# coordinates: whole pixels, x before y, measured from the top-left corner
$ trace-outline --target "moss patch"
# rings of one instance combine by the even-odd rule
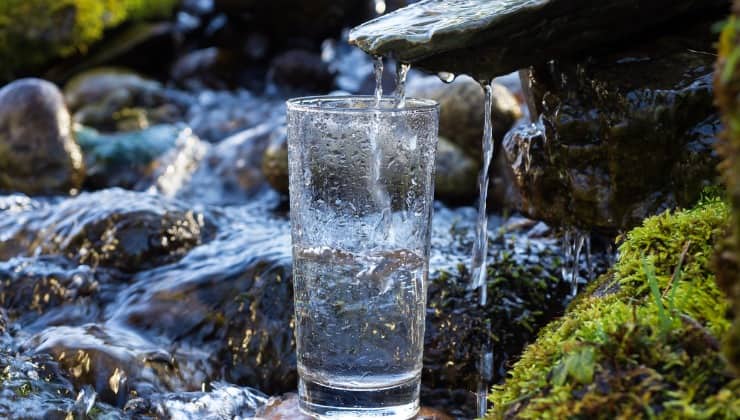
[[[102,38],[105,29],[112,28],[127,20],[136,20],[168,15],[180,0],[2,0],[0,4],[0,79],[11,80],[17,71],[33,71],[54,58],[65,57],[77,53],[84,53],[90,45]]]
[[[733,13],[724,26],[719,42],[717,70],[715,76],[715,90],[717,102],[722,112],[722,118],[725,129],[717,148],[723,159],[721,168],[733,208],[733,217],[728,241],[723,244],[724,248],[717,259],[717,272],[719,285],[727,294],[733,303],[735,319],[732,329],[725,339],[725,353],[735,368],[740,373],[740,320],[737,316],[740,312],[740,241],[740,160],[738,156],[740,149],[740,102],[738,98],[740,94],[740,1],[735,1]]]
[[[728,305],[710,269],[715,244],[723,237],[729,215],[728,206],[719,199],[705,200],[692,210],[669,212],[650,218],[628,234],[620,248],[620,258],[611,273],[604,276],[570,306],[566,314],[543,329],[537,340],[514,366],[506,383],[494,387],[490,399],[494,405],[487,418],[737,418],[740,414],[740,381],[731,374],[719,350],[719,338],[729,330]]]

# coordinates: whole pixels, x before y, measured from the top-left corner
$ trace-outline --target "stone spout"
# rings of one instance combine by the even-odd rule
[[[372,55],[388,56],[431,72],[449,72],[455,74],[468,74],[480,80],[485,80],[552,59],[578,56],[598,47],[629,40],[631,36],[654,29],[658,26],[683,17],[694,19],[699,15],[729,8],[729,0],[653,0],[649,1],[619,0],[594,1],[590,0],[424,0],[360,25],[350,32],[350,42]]]

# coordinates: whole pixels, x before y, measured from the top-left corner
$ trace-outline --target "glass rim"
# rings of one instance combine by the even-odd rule
[[[289,111],[294,111],[324,113],[347,114],[375,112],[395,114],[414,113],[421,113],[439,110],[439,103],[431,99],[410,97],[405,99],[405,106],[402,108],[391,107],[385,108],[381,107],[379,108],[373,107],[361,108],[327,107],[322,105],[329,103],[347,103],[353,101],[358,102],[369,102],[376,101],[376,97],[371,95],[318,95],[314,96],[297,97],[287,100],[286,105]],[[381,102],[395,101],[395,98],[391,96],[383,96]]]

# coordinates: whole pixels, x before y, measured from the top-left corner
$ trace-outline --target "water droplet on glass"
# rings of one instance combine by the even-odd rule
[[[454,73],[448,72],[440,72],[439,71],[438,76],[443,82],[447,83],[451,83],[455,80],[456,76]]]

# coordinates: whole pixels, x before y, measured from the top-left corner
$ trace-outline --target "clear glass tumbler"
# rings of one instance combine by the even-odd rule
[[[419,388],[422,363],[425,312],[439,106],[430,100],[406,99],[404,107],[398,108],[394,99],[358,96],[297,98],[287,102],[291,218],[296,329],[300,406],[304,412],[317,418],[412,418],[419,410]]]

